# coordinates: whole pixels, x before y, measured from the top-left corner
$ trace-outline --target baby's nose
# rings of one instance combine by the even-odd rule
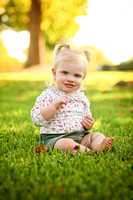
[[[69,75],[67,78],[67,80],[72,82],[73,80],[74,82],[73,76]]]

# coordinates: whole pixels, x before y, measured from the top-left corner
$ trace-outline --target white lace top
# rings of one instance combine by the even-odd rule
[[[59,90],[56,86],[49,86],[49,88],[43,91],[41,95],[37,97],[35,105],[31,111],[31,117],[32,121],[36,126],[40,126],[40,133],[54,133],[52,134],[59,133],[68,133],[74,131],[80,130],[84,130],[84,128],[82,124],[82,120],[85,116],[90,114],[91,116],[90,107],[90,103],[86,96],[85,97],[84,92],[80,92],[79,90],[73,95],[68,94]],[[62,95],[66,95],[67,97],[68,103],[60,108],[55,115],[50,121],[46,121],[42,116],[40,112],[40,108],[44,106],[47,106],[53,102],[57,97]]]

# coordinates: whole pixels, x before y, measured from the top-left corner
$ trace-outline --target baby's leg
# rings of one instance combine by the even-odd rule
[[[96,132],[94,133],[92,133],[84,136],[81,142],[81,144],[88,147],[94,151],[95,152],[102,151],[100,150],[104,151],[107,147],[108,150],[111,146],[111,143],[114,139],[114,137],[112,137],[106,138],[102,133]]]
[[[64,152],[69,150],[70,149],[72,153],[73,154],[75,154],[79,149],[82,153],[85,152],[86,150],[89,151],[91,150],[85,146],[82,145],[76,142],[72,139],[68,138],[62,138],[60,139],[55,143],[54,148],[59,149],[60,149]]]
[[[103,140],[100,144],[96,146],[92,146],[92,148],[94,151],[95,152],[105,151],[106,149],[109,150],[111,146],[111,144],[114,139],[114,137],[111,137],[107,138],[103,139]]]

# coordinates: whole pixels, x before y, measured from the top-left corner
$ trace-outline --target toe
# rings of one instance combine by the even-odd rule
[[[114,137],[110,137],[111,141],[115,139]]]

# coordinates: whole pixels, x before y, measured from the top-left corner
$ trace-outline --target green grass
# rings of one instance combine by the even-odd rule
[[[88,153],[78,153],[74,156],[71,156],[70,151],[67,155],[55,150],[48,153],[38,155],[32,151],[33,148],[39,146],[39,127],[35,127],[32,123],[30,117],[30,112],[34,104],[36,97],[46,88],[43,81],[34,82],[18,81],[3,81],[0,82],[0,129],[2,146],[1,151],[2,154],[1,159],[1,163],[0,181],[1,179],[0,194],[2,200],[19,200],[23,199],[28,200],[40,199],[47,200],[76,200],[80,199],[91,200],[129,200],[133,197],[132,188],[133,190],[132,179],[132,131],[133,127],[132,122],[133,107],[132,102],[132,88],[128,87],[119,88],[114,86],[112,90],[104,92],[100,91],[94,86],[89,87],[85,92],[91,102],[91,110],[95,119],[95,125],[92,131],[101,131],[107,136],[114,136],[116,141],[113,141],[111,150],[107,152],[89,155]]]

